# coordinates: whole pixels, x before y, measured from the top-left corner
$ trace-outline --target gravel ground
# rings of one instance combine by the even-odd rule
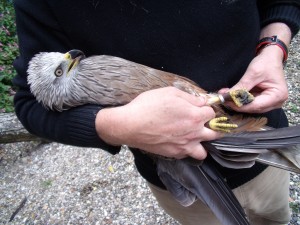
[[[85,149],[53,143],[26,142],[12,144],[0,145],[0,224],[102,224],[179,224],[164,213],[154,200],[145,182],[138,174],[134,166],[132,154],[124,148],[117,156],[112,156],[101,150],[89,148]],[[286,67],[286,73],[289,85],[290,98],[285,107],[290,120],[292,124],[300,124],[300,76],[300,36],[298,35],[294,40],[291,48],[289,61]],[[290,202],[292,218],[290,225],[300,225],[300,175],[292,174],[290,183],[291,187]]]
[[[286,102],[285,107],[291,126],[292,125],[300,124],[300,95],[299,97],[300,89],[300,33],[293,40],[290,49],[290,57],[287,64],[285,68],[286,75],[288,83],[289,93],[289,100]],[[292,214],[292,218],[289,225],[300,225],[300,174],[296,174],[292,173],[290,183],[290,206]]]

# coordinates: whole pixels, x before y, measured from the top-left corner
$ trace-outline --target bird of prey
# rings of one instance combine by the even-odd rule
[[[211,162],[214,160],[226,168],[250,168],[257,161],[288,170],[300,173],[300,126],[276,129],[265,127],[266,118],[250,118],[239,115],[228,115],[220,105],[225,101],[232,100],[238,105],[247,104],[253,100],[253,96],[244,90],[233,91],[228,94],[222,95],[206,92],[189,79],[170,73],[155,69],[117,57],[104,55],[86,57],[80,50],[72,50],[64,54],[57,52],[43,52],[35,55],[29,63],[28,71],[28,81],[31,91],[38,101],[48,109],[60,111],[88,103],[110,106],[123,105],[128,103],[143,92],[153,89],[172,86],[196,96],[204,96],[208,99],[207,103],[213,107],[216,113],[216,118],[210,121],[209,127],[224,133],[223,137],[217,140],[202,143],[209,153],[209,157],[201,162],[189,158],[181,160],[173,160],[151,155],[156,162],[158,175],[166,187],[179,202],[185,206],[191,205],[198,198],[208,205],[223,225],[245,225],[249,223],[243,209],[227,184]]]

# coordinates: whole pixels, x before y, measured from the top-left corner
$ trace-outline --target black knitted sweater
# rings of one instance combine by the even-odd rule
[[[209,91],[215,91],[221,88],[233,86],[242,76],[248,65],[255,55],[255,47],[258,40],[261,27],[273,22],[284,22],[290,27],[294,36],[298,30],[300,22],[300,14],[299,1],[217,0],[112,0],[91,1],[79,0],[14,0],[15,5],[20,52],[20,56],[15,60],[14,64],[17,74],[14,82],[19,88],[15,97],[15,110],[18,117],[28,131],[38,136],[62,143],[79,146],[101,148],[113,154],[119,153],[120,147],[108,145],[98,137],[95,128],[95,117],[98,111],[102,109],[102,105],[87,105],[74,108],[61,113],[49,111],[42,107],[35,99],[30,92],[26,77],[26,72],[29,60],[38,52],[49,51],[56,51],[65,52],[72,49],[81,49],[87,56],[105,54],[120,57],[155,68],[175,73],[192,79],[203,88]],[[236,187],[251,179],[261,172],[265,167],[257,163],[253,168],[244,170],[232,170],[220,168],[232,188]],[[142,176],[153,184],[163,187],[156,173],[153,161],[145,155],[133,149],[136,165]],[[269,119],[269,125],[276,127],[287,126],[287,120],[282,110],[274,110],[266,115]]]

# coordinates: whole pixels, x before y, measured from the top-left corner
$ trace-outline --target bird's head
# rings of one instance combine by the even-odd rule
[[[33,57],[29,63],[29,66],[27,71],[28,75],[28,82],[30,86],[31,91],[34,95],[38,101],[48,108],[53,109],[62,110],[64,102],[64,98],[68,98],[70,88],[75,80],[74,78],[80,66],[80,61],[86,57],[81,50],[72,50],[64,54],[57,52],[43,52],[38,54]]]

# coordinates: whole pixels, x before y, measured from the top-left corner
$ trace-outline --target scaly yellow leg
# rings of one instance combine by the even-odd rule
[[[218,117],[209,121],[209,126],[212,130],[226,132],[228,133],[229,132],[233,129],[238,127],[238,125],[225,122],[229,120],[228,119],[227,117]]]
[[[227,101],[232,101],[234,102],[236,106],[240,107],[247,104],[251,103],[254,99],[254,96],[245,89],[239,89],[237,90],[233,90],[228,93],[224,94],[214,94],[208,95],[207,105],[216,105],[221,104]],[[210,120],[208,124],[211,129],[216,131],[227,132],[231,132],[231,130],[238,127],[238,125],[236,124],[229,123],[227,117],[219,117],[211,120]]]

